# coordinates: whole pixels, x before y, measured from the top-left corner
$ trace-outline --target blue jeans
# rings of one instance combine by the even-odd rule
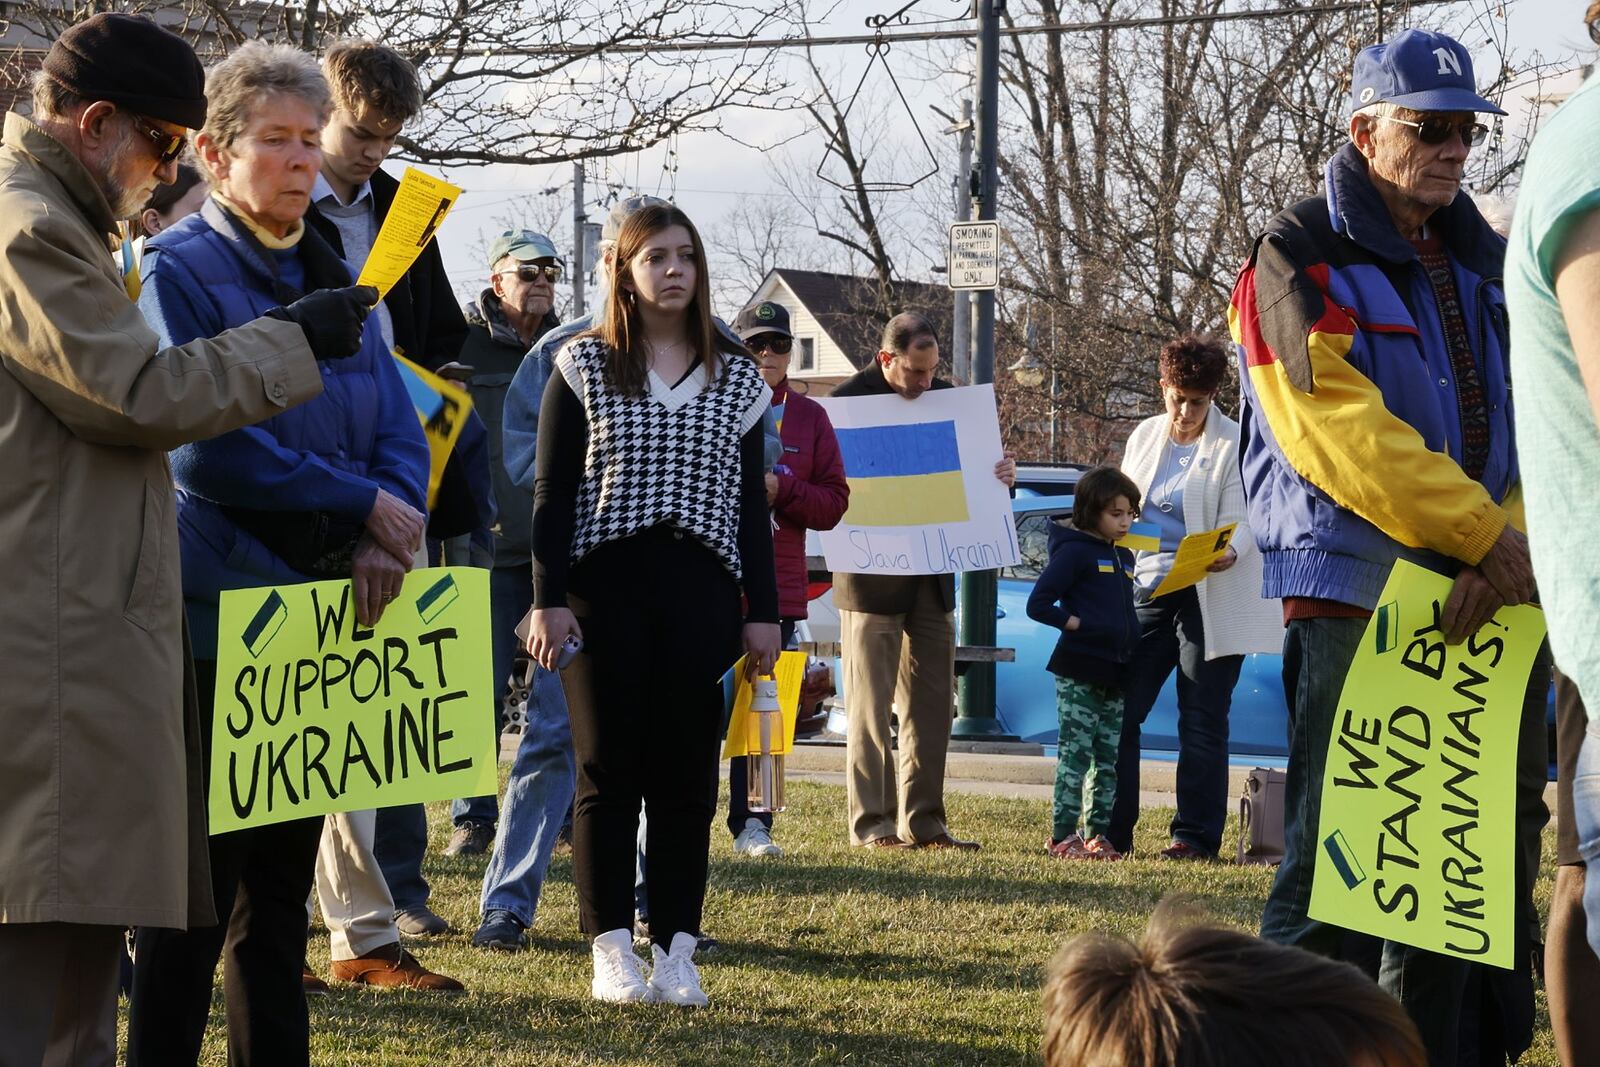
[[[490,574],[490,587],[492,642],[492,663],[495,697],[491,711],[497,743],[501,727],[501,711],[506,682],[512,670],[518,643],[515,629],[532,605],[531,569],[528,564],[492,568]],[[496,796],[486,796],[453,800],[451,807],[452,822],[457,825],[467,820],[495,825],[499,815]]]
[[[1344,681],[1367,624],[1364,619],[1318,618],[1293,620],[1287,628],[1283,657],[1283,676],[1289,711],[1289,755],[1284,823],[1286,852],[1264,908],[1261,937],[1364,966],[1404,1007],[1416,1025],[1434,1067],[1454,1067],[1458,1060],[1463,1000],[1472,963],[1310,920],[1307,914],[1319,833],[1321,793],[1327,750]],[[1522,855],[1543,826],[1542,782],[1519,772],[1517,895],[1530,900],[1533,871]],[[1544,696],[1549,683],[1549,653],[1541,651],[1525,696],[1518,765],[1543,760]]]
[[[1125,709],[1116,771],[1117,792],[1106,837],[1121,853],[1132,849],[1134,828],[1139,814],[1140,730],[1169,675],[1177,668],[1178,730],[1179,749],[1176,776],[1176,814],[1170,825],[1170,839],[1195,846],[1210,856],[1218,853],[1227,814],[1229,711],[1243,661],[1242,655],[1205,659],[1205,635],[1197,591],[1189,588],[1140,605],[1137,612],[1142,635],[1129,667]]]
[[[427,848],[428,832],[425,806],[419,803],[379,809],[376,814],[373,853],[388,885],[397,913],[427,905],[431,892],[430,886],[422,873],[422,861]]]
[[[1600,876],[1595,876],[1600,870],[1600,720],[1591,719],[1581,748],[1573,784],[1574,821],[1578,833],[1579,851],[1590,873],[1584,879],[1584,903],[1589,941],[1596,953],[1600,955]]]
[[[531,927],[555,842],[573,802],[576,772],[568,713],[559,675],[537,667],[528,700],[528,725],[520,743],[506,787],[503,816],[484,879],[480,912],[499,909],[510,912],[526,927]]]

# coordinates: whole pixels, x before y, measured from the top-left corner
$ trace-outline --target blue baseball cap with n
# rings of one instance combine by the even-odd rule
[[[1351,112],[1381,102],[1389,102],[1417,111],[1434,112],[1465,111],[1505,115],[1503,110],[1477,92],[1470,54],[1461,43],[1446,35],[1428,30],[1408,29],[1386,43],[1363,48],[1356,57],[1352,77]]]

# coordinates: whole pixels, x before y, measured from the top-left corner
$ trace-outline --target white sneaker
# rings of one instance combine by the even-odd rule
[[[623,928],[604,933],[593,940],[591,952],[594,971],[591,988],[592,996],[598,1000],[615,1003],[624,1003],[655,1000],[654,991],[643,975],[643,960],[634,952],[631,931]]]
[[[768,829],[757,818],[748,818],[741,832],[735,837],[734,846],[735,853],[753,857],[782,857],[784,853],[781,847],[774,842]]]
[[[654,965],[648,984],[654,999],[679,1006],[704,1007],[710,1002],[701,987],[699,972],[691,960],[698,942],[693,934],[680,931],[674,935],[670,950],[665,953],[657,943],[651,946]]]

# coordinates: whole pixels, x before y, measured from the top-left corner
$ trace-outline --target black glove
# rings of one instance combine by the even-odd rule
[[[293,322],[300,326],[316,360],[342,359],[355,355],[360,347],[364,320],[380,298],[379,290],[370,286],[351,286],[346,288],[317,290],[285,307],[275,308],[267,312],[267,316]]]

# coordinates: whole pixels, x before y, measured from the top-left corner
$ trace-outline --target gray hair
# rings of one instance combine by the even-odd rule
[[[42,70],[34,72],[31,78],[31,99],[34,122],[51,119],[66,119],[89,102],[51,77]]]
[[[905,355],[913,343],[927,337],[937,342],[937,332],[931,320],[926,316],[918,312],[903,312],[891,318],[884,328],[881,339],[881,350],[897,356]]]
[[[230,148],[244,132],[260,102],[279,96],[297,97],[311,105],[325,121],[331,109],[331,96],[328,84],[314,57],[291,46],[255,40],[246,43],[207,71],[205,92],[208,102],[207,120],[202,131],[220,149]]]

